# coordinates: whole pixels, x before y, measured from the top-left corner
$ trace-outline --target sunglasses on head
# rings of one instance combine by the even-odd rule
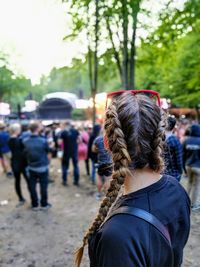
[[[161,106],[160,95],[158,92],[151,90],[120,90],[118,91],[112,92],[107,94],[106,104],[106,108],[108,107],[109,103],[110,103],[113,96],[119,95],[127,92],[131,92],[133,95],[142,94],[149,97],[150,98],[160,107]]]

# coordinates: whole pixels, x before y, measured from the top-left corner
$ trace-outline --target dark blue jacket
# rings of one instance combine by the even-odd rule
[[[49,149],[48,144],[45,138],[41,137],[37,135],[31,135],[31,136],[23,141],[24,148],[24,152],[27,159],[28,163],[29,166],[35,168],[39,167],[43,167],[48,166],[48,155]]]
[[[185,141],[183,144],[183,153],[184,165],[187,166],[200,168],[200,126],[199,124],[195,124],[191,126],[190,135]]]

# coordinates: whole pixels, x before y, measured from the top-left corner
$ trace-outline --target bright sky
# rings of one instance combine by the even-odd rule
[[[70,17],[67,13],[68,8],[67,4],[63,5],[61,0],[0,0],[0,52],[3,51],[9,54],[11,65],[15,66],[19,73],[23,73],[35,83],[38,82],[42,74],[48,74],[53,67],[60,67],[70,65],[72,59],[86,50],[86,45],[83,38],[72,42],[63,42],[63,37],[69,33],[70,25]],[[154,9],[156,13],[160,6],[159,2],[164,2],[167,0],[148,0],[148,6],[150,10]],[[185,1],[183,0],[176,0],[178,6]],[[156,21],[151,21],[153,27]]]
[[[6,51],[10,56],[11,64],[17,66],[18,71],[23,73],[34,82],[37,82],[42,74],[47,74],[55,66],[60,67],[65,65],[69,65],[73,57],[77,56],[80,46],[80,40],[72,43],[62,41],[63,37],[67,34],[70,22],[70,18],[67,14],[67,6],[61,4],[61,0],[0,0],[0,51]]]

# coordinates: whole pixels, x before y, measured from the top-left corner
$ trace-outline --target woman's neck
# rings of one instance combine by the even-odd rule
[[[124,194],[128,194],[139,190],[149,186],[155,183],[161,179],[161,174],[157,172],[154,171],[148,167],[146,167],[142,169],[137,169],[133,171],[130,171],[130,174],[126,176],[124,184]]]

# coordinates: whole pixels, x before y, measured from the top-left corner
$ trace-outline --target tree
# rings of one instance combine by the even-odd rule
[[[94,43],[98,43],[99,42],[107,46],[106,50],[112,48],[113,58],[115,59],[122,85],[125,89],[133,89],[135,86],[135,55],[136,45],[135,47],[137,25],[138,21],[138,13],[142,10],[140,7],[141,0],[121,0],[101,1],[95,0],[95,5],[93,0],[77,0],[75,1],[71,0],[71,11],[73,22],[73,26],[72,33],[67,37],[74,38],[86,29],[89,36],[88,40],[89,44],[91,39],[95,40],[92,45],[88,45],[88,49],[89,61],[93,50],[95,57],[96,62],[99,55],[101,54],[95,52],[97,47]],[[97,33],[105,32],[106,29],[107,35],[100,38],[100,34]],[[95,10],[95,15],[89,10]],[[89,69],[90,75],[91,80],[91,69]],[[95,27],[91,28],[93,24]]]
[[[173,10],[167,9],[161,13],[162,22],[158,28],[145,40],[144,39],[141,46],[138,50],[137,86],[146,88],[159,90],[161,92],[161,96],[166,97],[171,99],[173,105],[193,107],[197,107],[200,103],[200,67],[199,48],[200,24],[198,18],[200,14],[200,7],[197,0],[188,0],[185,4],[182,10]]]

